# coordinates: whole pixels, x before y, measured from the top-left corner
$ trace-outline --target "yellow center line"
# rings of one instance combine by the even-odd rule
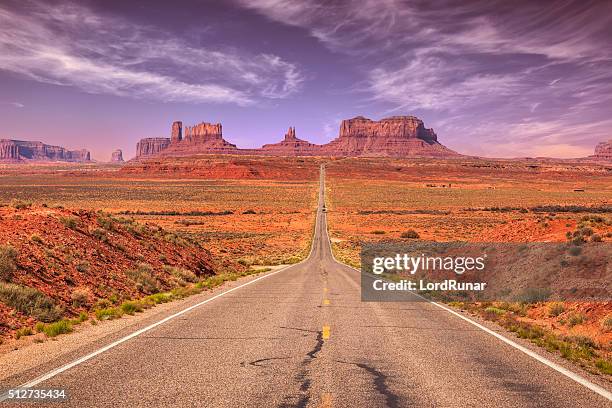
[[[330,290],[326,287],[324,287],[323,291],[326,292],[328,292]]]
[[[330,336],[330,326],[323,326],[322,331],[322,336],[323,340],[328,340]]]
[[[328,299],[324,299],[323,301],[323,305],[330,305],[330,300]]]

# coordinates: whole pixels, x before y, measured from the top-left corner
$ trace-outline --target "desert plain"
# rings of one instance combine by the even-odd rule
[[[0,296],[2,352],[69,332],[88,321],[93,323],[132,314],[173,297],[179,298],[250,273],[262,273],[272,266],[296,263],[307,256],[314,226],[320,164],[326,167],[326,208],[332,247],[337,260],[358,268],[362,242],[427,240],[432,241],[500,242],[612,242],[612,166],[579,160],[503,160],[468,158],[434,159],[279,157],[204,155],[169,159],[158,158],[119,165],[97,164],[59,164],[3,165],[0,169],[0,242],[3,246],[2,265],[11,275],[10,284],[4,284]],[[612,302],[559,301],[553,294],[508,302],[450,302],[451,306],[492,322],[597,374],[612,379]],[[43,311],[23,306],[24,301],[39,296]],[[24,285],[34,289],[26,293],[11,293]],[[58,321],[69,328],[54,328]]]

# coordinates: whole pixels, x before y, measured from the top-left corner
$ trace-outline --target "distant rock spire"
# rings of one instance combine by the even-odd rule
[[[180,121],[176,121],[172,123],[171,139],[171,143],[177,143],[181,141],[182,139],[182,122]]]
[[[291,141],[296,140],[296,136],[295,127],[289,127],[289,128],[286,134],[285,135],[285,141]]]

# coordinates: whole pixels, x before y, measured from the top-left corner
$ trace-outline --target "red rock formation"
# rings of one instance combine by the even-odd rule
[[[278,143],[265,145],[259,149],[240,149],[223,139],[221,124],[201,123],[191,127],[186,127],[181,139],[182,122],[173,122],[171,139],[165,138],[142,139],[137,146],[137,158],[159,154],[169,156],[183,156],[199,154],[225,154],[303,156],[353,156],[428,157],[453,157],[459,154],[439,144],[434,130],[425,128],[421,120],[413,116],[396,116],[376,121],[360,117],[342,121],[339,137],[326,145],[316,145],[296,137],[295,128],[290,127],[283,140]]]
[[[182,138],[182,122],[180,121],[176,121],[172,123],[171,140],[171,144],[173,144],[181,142]]]
[[[301,156],[316,155],[320,152],[321,146],[299,139],[296,136],[295,127],[289,127],[288,131],[285,135],[284,140],[278,143],[262,145],[261,153],[282,156]]]
[[[35,141],[25,141],[2,139],[0,142],[0,160],[11,161],[20,161],[24,160],[33,161],[56,161],[83,162],[91,160],[90,153],[86,149],[71,151],[59,146],[54,146]]]
[[[203,122],[197,125],[184,128],[184,137],[179,138],[180,132],[181,122],[174,122],[172,127],[171,142],[168,148],[164,149],[162,155],[177,156],[200,154],[231,154],[237,151],[236,145],[230,143],[223,139],[222,134],[222,126],[220,123],[214,124]]]
[[[9,161],[19,160],[19,153],[18,146],[16,142],[12,140],[2,139],[0,142],[0,160],[11,160]]]
[[[413,116],[397,116],[375,121],[360,116],[342,122],[339,137],[323,146],[322,152],[326,155],[339,156],[390,156],[394,157],[415,156],[457,156],[458,154],[437,142],[437,137],[433,129],[427,129],[421,120]]]
[[[602,142],[598,143],[595,149],[594,155],[589,157],[599,160],[612,161],[612,138],[606,142]]]
[[[124,161],[122,154],[122,150],[120,149],[116,149],[118,150],[113,151],[111,157],[111,163],[123,163]]]
[[[140,140],[137,144],[136,149],[136,158],[141,158],[146,157],[153,156],[159,153],[170,145],[170,138],[145,138]]]

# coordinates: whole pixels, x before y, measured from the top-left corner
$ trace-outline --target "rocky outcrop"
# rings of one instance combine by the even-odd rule
[[[595,148],[594,155],[590,156],[592,158],[597,160],[612,161],[612,139],[605,142],[599,142]]]
[[[0,142],[0,160],[9,160],[14,161],[19,160],[19,150],[16,141],[12,140],[2,139]]]
[[[413,116],[396,116],[376,121],[359,116],[342,122],[338,138],[327,144],[319,145],[297,138],[295,128],[291,126],[280,143],[267,144],[258,149],[240,149],[223,139],[221,123],[214,124],[203,122],[197,125],[183,128],[181,122],[173,122],[170,138],[156,138],[142,139],[137,146],[137,158],[159,155],[172,156],[183,156],[199,154],[226,154],[300,156],[353,156],[426,157],[452,157],[460,155],[437,142],[437,134],[431,129],[426,128],[421,120]]]
[[[124,161],[121,149],[116,149],[118,150],[113,151],[111,157],[111,163],[123,163]]]
[[[137,144],[136,149],[136,157],[139,158],[147,157],[156,155],[166,148],[170,145],[170,138],[145,138],[140,140]]]
[[[285,135],[284,139],[279,143],[263,145],[261,149],[262,153],[281,156],[304,156],[315,155],[320,152],[321,146],[303,140],[296,137],[295,127],[289,127],[288,131]]]
[[[437,136],[433,130],[425,128],[423,121],[413,116],[396,116],[376,121],[360,116],[351,119],[342,121],[338,138],[323,146],[322,150],[324,155],[339,156],[390,156],[394,157],[427,156],[457,156],[458,154],[438,143]]]
[[[171,138],[171,143],[174,144],[182,141],[182,122],[180,121],[176,121],[172,123]]]
[[[0,160],[7,161],[56,161],[79,162],[85,162],[91,160],[90,152],[84,149],[80,150],[69,150],[59,146],[48,145],[41,142],[33,141],[25,141],[5,139],[0,139]]]
[[[194,126],[183,128],[182,122],[176,121],[171,125],[171,138],[148,138],[142,139],[138,142],[136,157],[138,159],[157,155],[182,156],[198,154],[224,154],[233,153],[238,150],[236,145],[230,143],[223,139],[222,134],[222,126],[220,123],[214,124],[203,122]]]

